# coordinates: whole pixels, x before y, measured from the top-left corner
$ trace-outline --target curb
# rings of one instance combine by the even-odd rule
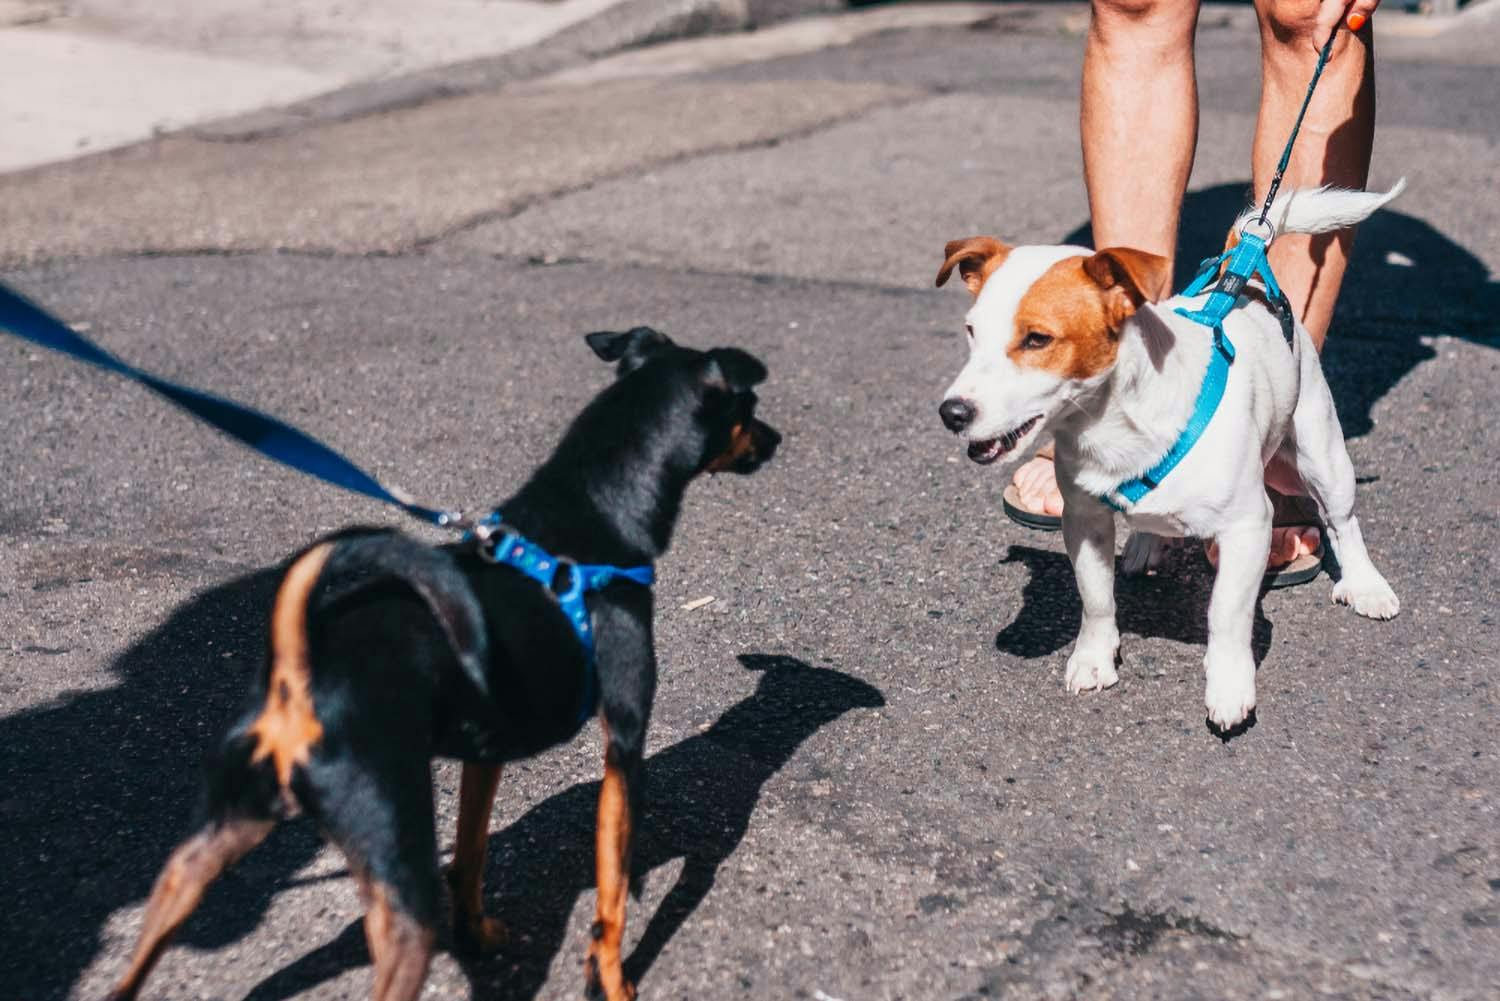
[[[185,129],[181,134],[211,142],[244,142],[470,93],[556,72],[626,49],[682,38],[741,31],[776,20],[846,8],[846,0],[626,0],[527,48],[424,70],[390,79],[355,84],[289,105],[246,113]]]

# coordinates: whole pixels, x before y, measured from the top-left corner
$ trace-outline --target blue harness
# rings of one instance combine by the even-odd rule
[[[584,594],[601,589],[618,578],[649,587],[655,580],[652,566],[625,568],[603,565],[584,565],[550,553],[506,527],[497,511],[472,524],[457,511],[419,505],[395,488],[385,486],[350,460],[293,426],[236,402],[166,380],[122,361],[30,301],[0,283],[0,328],[28,341],[107,370],[150,388],[168,401],[269,458],[335,486],[392,504],[414,517],[444,528],[467,530],[465,538],[475,543],[482,560],[515,568],[553,593],[584,649],[586,669],[579,723],[595,713],[598,691],[593,633]],[[557,591],[558,576],[565,568],[569,573],[566,591]]]
[[[1179,464],[1206,430],[1224,395],[1235,354],[1234,346],[1224,333],[1222,325],[1249,281],[1257,276],[1263,280],[1274,311],[1278,314],[1286,341],[1291,345],[1295,328],[1290,307],[1271,270],[1266,256],[1267,242],[1255,234],[1243,232],[1238,243],[1223,254],[1203,260],[1197,275],[1181,295],[1187,297],[1199,296],[1207,289],[1222,265],[1225,270],[1201,307],[1194,311],[1179,306],[1174,312],[1212,329],[1213,351],[1190,419],[1175,443],[1162,459],[1140,476],[1124,482],[1099,498],[1116,511],[1126,512],[1125,504],[1136,505]]]
[[[650,565],[623,568],[610,565],[580,564],[566,557],[555,556],[503,523],[501,512],[496,510],[479,521],[464,538],[474,541],[479,556],[487,562],[512,568],[535,581],[554,596],[583,648],[585,664],[584,686],[577,720],[580,725],[596,712],[598,694],[596,648],[590,616],[584,597],[587,593],[600,590],[616,580],[624,579],[649,588],[654,582],[654,568]],[[558,590],[559,577],[566,570],[568,574],[566,590]]]
[[[1321,74],[1329,60],[1342,20],[1337,21],[1322,47],[1296,119],[1269,186],[1257,222],[1267,230],[1264,239],[1242,228],[1240,241],[1222,255],[1204,260],[1196,277],[1181,294],[1188,297],[1204,293],[1221,265],[1227,267],[1202,307],[1194,312],[1179,307],[1176,312],[1213,330],[1214,348],[1191,418],[1175,444],[1157,464],[1138,477],[1121,484],[1110,494],[1101,495],[1101,501],[1117,511],[1126,510],[1116,496],[1134,506],[1177,466],[1204,432],[1222,399],[1235,353],[1233,345],[1223,333],[1222,324],[1248,282],[1257,275],[1264,281],[1268,299],[1281,324],[1282,332],[1290,348],[1294,344],[1295,324],[1290,305],[1274,277],[1266,257],[1267,246],[1274,237],[1274,229],[1267,220],[1290,160],[1293,148]]]

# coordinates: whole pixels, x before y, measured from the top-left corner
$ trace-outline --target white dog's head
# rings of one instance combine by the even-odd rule
[[[1106,378],[1116,362],[1123,325],[1145,302],[1155,301],[1170,282],[1170,262],[1161,257],[1132,249],[1114,248],[1095,252],[1071,246],[1027,246],[1012,248],[986,236],[948,242],[936,284],[942,286],[956,267],[975,299],[965,318],[971,355],[938,408],[944,425],[967,440],[970,459],[987,465],[1010,453],[1019,456],[1022,444],[1032,440],[1071,402]]]

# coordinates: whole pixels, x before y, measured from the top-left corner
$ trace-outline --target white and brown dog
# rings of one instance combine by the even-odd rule
[[[975,299],[966,317],[971,356],[939,406],[944,425],[967,440],[969,458],[984,465],[1005,458],[1007,470],[1031,454],[1044,431],[1054,436],[1057,479],[1064,498],[1063,533],[1081,597],[1083,622],[1065,673],[1069,692],[1101,690],[1116,684],[1119,640],[1113,595],[1116,503],[1131,529],[1156,535],[1216,539],[1220,556],[1209,608],[1205,699],[1210,722],[1223,731],[1242,725],[1256,705],[1255,668],[1251,647],[1253,612],[1272,539],[1272,507],[1265,489],[1268,462],[1287,486],[1314,499],[1343,574],[1332,590],[1333,599],[1368,617],[1388,620],[1399,612],[1398,598],[1370,560],[1354,513],[1354,471],[1315,347],[1300,322],[1289,347],[1276,316],[1252,284],[1222,325],[1235,352],[1221,401],[1201,436],[1168,476],[1134,503],[1117,500],[1116,489],[1154,466],[1173,448],[1194,413],[1214,349],[1212,330],[1174,312],[1177,306],[1199,307],[1206,296],[1155,301],[1150,291],[1167,286],[1171,264],[1161,257],[1130,249],[1091,250],[1069,246],[1007,246],[991,237],[950,241],[936,283],[941,286],[956,267]],[[1385,194],[1329,189],[1288,192],[1278,197],[1269,216],[1278,233],[1323,233],[1354,225],[1401,192],[1404,181]],[[1233,244],[1249,213],[1230,230]]]

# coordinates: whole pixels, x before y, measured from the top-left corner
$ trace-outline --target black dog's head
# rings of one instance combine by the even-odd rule
[[[642,405],[657,407],[666,419],[655,422],[667,446],[673,450],[673,464],[694,474],[704,472],[752,473],[773,456],[782,436],[753,414],[758,400],[753,388],[767,378],[766,366],[750,354],[737,348],[715,348],[704,352],[677,345],[665,335],[649,327],[637,327],[625,332],[597,332],[586,335],[587,343],[600,359],[617,363],[619,384],[629,383],[630,396]]]

